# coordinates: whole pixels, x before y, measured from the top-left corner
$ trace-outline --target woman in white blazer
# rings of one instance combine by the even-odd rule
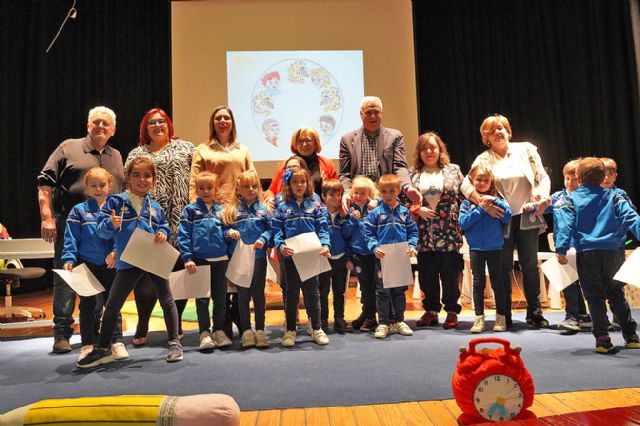
[[[540,300],[539,273],[537,264],[538,236],[547,227],[541,216],[550,202],[550,180],[545,170],[535,145],[527,142],[511,142],[512,132],[508,119],[502,115],[496,114],[485,119],[480,126],[482,141],[489,148],[477,157],[473,163],[472,167],[480,163],[486,164],[492,171],[496,179],[496,186],[501,196],[508,202],[513,214],[510,224],[505,231],[505,241],[503,255],[503,276],[510,281],[513,268],[513,249],[517,248],[519,261],[522,268],[525,295],[527,302],[527,323],[532,326],[546,328],[549,324],[542,314]],[[467,175],[461,187],[463,194],[472,201],[483,208],[493,217],[501,217],[504,212],[498,207],[490,203],[489,196],[482,196],[476,193]],[[507,306],[511,307],[511,283],[507,282],[506,288]],[[512,325],[510,311],[506,317],[508,328]]]

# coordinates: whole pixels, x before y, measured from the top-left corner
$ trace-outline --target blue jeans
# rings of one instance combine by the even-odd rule
[[[74,322],[73,313],[75,308],[76,298],[76,294],[66,282],[54,272],[53,277],[53,331],[54,337],[62,336],[68,339],[73,335],[73,330],[72,326]],[[56,223],[57,235],[54,244],[54,248],[53,269],[63,269],[63,264],[61,258],[64,241],[64,232],[66,224],[66,217],[56,218]]]
[[[266,307],[265,300],[265,287],[267,258],[255,259],[254,271],[251,283],[250,288],[246,288],[239,286],[237,287],[238,293],[238,305],[241,324],[243,330],[251,330],[250,305],[250,299],[254,300],[255,330],[264,330],[265,324],[265,311]]]
[[[203,259],[198,259],[193,261],[198,265],[210,264],[211,272],[211,278],[210,285],[211,293],[209,298],[196,298],[196,309],[199,327],[199,332],[208,331],[211,325],[211,320],[209,314],[209,300],[213,300],[213,331],[222,331],[225,318],[226,305],[227,285],[226,272],[228,264],[228,260],[210,262]]]
[[[408,287],[406,286],[391,288],[384,288],[383,284],[381,266],[380,262],[377,258],[375,264],[376,302],[379,320],[379,323],[388,325],[393,322],[399,322],[404,321],[404,315],[406,307],[406,298],[405,293]]]

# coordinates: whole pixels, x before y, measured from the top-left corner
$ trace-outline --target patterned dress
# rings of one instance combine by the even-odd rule
[[[151,193],[164,210],[172,233],[171,242],[175,240],[182,210],[188,202],[189,194],[189,176],[195,147],[191,142],[179,139],[173,139],[160,151],[152,152],[148,144],[134,148],[129,154],[125,163],[125,170],[133,159],[143,156],[153,159],[156,165],[157,176],[155,190]]]
[[[462,245],[462,233],[458,225],[459,206],[464,197],[460,191],[460,186],[464,178],[457,164],[448,164],[442,169],[443,177],[443,186],[438,203],[435,209],[437,218],[425,220],[419,217],[417,221],[419,232],[419,240],[417,248],[419,252],[436,251],[442,251],[446,252],[457,251]],[[420,172],[411,168],[410,173],[411,182],[414,187],[419,188]],[[422,206],[429,207],[428,200],[429,193],[424,193]]]

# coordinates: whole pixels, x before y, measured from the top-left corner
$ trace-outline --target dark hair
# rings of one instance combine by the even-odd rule
[[[307,183],[307,187],[305,193],[305,197],[312,197],[314,185],[310,174],[308,170],[303,168],[294,166],[289,168],[292,172],[291,179],[295,176],[300,174],[304,175]],[[291,180],[287,184],[285,184],[282,191],[284,196],[283,198],[287,201],[292,201],[294,198],[290,185]]]
[[[593,157],[586,157],[579,161],[576,171],[576,175],[581,184],[588,184],[599,185],[603,182],[605,175],[605,164],[601,159]]]
[[[154,182],[156,181],[156,169],[155,162],[149,157],[145,156],[141,156],[135,158],[129,163],[127,168],[125,171],[125,175],[128,179],[134,167],[147,167],[151,170]]]

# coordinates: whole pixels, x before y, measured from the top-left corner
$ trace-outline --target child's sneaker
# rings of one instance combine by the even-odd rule
[[[473,321],[473,325],[471,327],[471,332],[474,333],[482,333],[485,329],[486,331],[486,325],[484,319],[484,315],[476,315],[476,319]]]
[[[83,347],[82,345],[80,352],[77,362],[79,362],[85,358],[93,351],[94,347],[93,345],[84,345]]]
[[[364,314],[360,314],[360,316],[354,320],[352,321],[351,325],[354,330],[360,330],[360,329],[364,323],[365,319]]]
[[[123,360],[129,358],[129,354],[123,342],[117,342],[112,344],[112,350],[113,356],[115,360]]]
[[[287,330],[282,338],[281,342],[281,346],[284,347],[292,347],[295,345],[296,341],[296,332],[294,331],[289,331]]]
[[[102,349],[96,347],[84,358],[76,363],[79,368],[92,368],[104,364],[112,362],[114,360],[111,348]]]
[[[611,340],[609,336],[601,336],[596,339],[596,352],[605,354],[612,353],[614,352],[615,348],[611,342]]]
[[[374,319],[366,319],[360,329],[361,332],[370,332],[375,330],[378,325],[377,321]]]
[[[630,349],[640,349],[640,342],[639,338],[637,334],[634,334],[630,336],[624,336],[625,343],[627,348]]]
[[[393,326],[393,330],[401,335],[406,336],[410,336],[414,335],[412,330],[405,322],[401,321],[396,323]]]
[[[319,330],[313,330],[312,337],[314,342],[319,345],[325,345],[329,344],[329,340],[327,335],[326,334],[322,329],[317,329]]]
[[[168,352],[166,358],[166,362],[177,362],[183,360],[183,352],[182,347],[179,340],[169,341],[168,348]]]
[[[592,327],[592,320],[590,315],[588,314],[582,314],[584,315],[580,315],[578,321],[581,328],[584,327]]]
[[[252,330],[248,329],[243,332],[242,337],[242,347],[244,348],[248,348],[256,346],[256,338]]]
[[[218,330],[214,332],[213,340],[215,344],[216,347],[224,347],[229,346],[233,343],[232,342],[227,336],[225,332],[221,330]]]
[[[457,326],[458,322],[458,318],[456,313],[452,312],[448,312],[444,323],[443,326],[444,329],[455,329]]]
[[[264,331],[265,330],[257,330],[255,333],[256,347],[259,348],[267,348],[269,347],[269,343],[266,335]]]
[[[215,348],[215,343],[213,340],[209,331],[206,330],[201,333],[200,332],[199,343],[199,350],[202,351],[211,350]]]
[[[504,315],[496,314],[496,317],[493,329],[494,332],[503,332],[507,331],[506,317]]]
[[[378,339],[382,339],[386,338],[389,333],[389,326],[385,324],[381,324],[377,326],[375,330],[374,337]]]
[[[558,324],[558,328],[561,329],[569,331],[576,332],[581,330],[581,326],[579,322],[579,321],[574,318],[568,318]]]

